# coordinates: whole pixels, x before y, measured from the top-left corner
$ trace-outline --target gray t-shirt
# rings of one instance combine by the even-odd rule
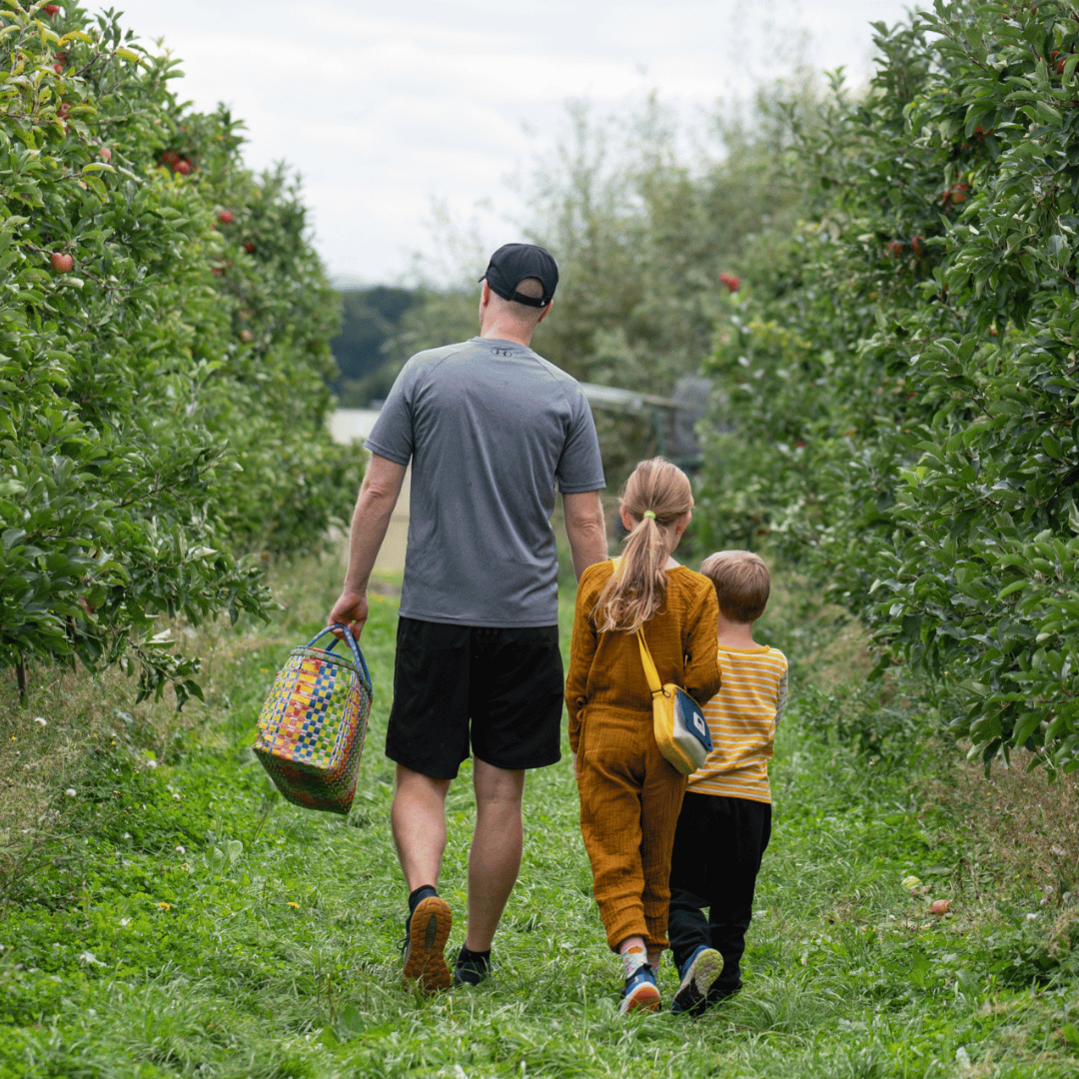
[[[523,345],[505,340],[478,338],[414,355],[400,372],[366,443],[369,450],[398,464],[412,463],[410,519],[400,614],[419,620],[479,626],[549,626],[557,623],[557,550],[551,519],[555,501],[555,482],[563,494],[600,490],[605,484],[596,432],[589,405],[577,381]]]

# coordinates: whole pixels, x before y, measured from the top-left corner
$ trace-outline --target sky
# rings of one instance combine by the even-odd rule
[[[315,247],[338,284],[412,284],[423,278],[439,284],[456,272],[446,235],[467,235],[488,250],[521,237],[530,220],[525,192],[569,133],[567,101],[587,101],[591,116],[627,115],[653,91],[689,132],[704,129],[704,118],[722,104],[748,98],[762,82],[786,76],[800,57],[825,72],[843,65],[850,85],[862,84],[871,69],[873,22],[898,23],[911,5],[897,0],[656,0],[535,0],[501,4],[490,0],[339,0],[335,3],[288,0],[115,0],[100,7],[82,0],[92,13],[109,5],[124,13],[120,21],[148,49],[160,44],[181,62],[180,98],[205,111],[223,101],[246,125],[245,164],[257,171],[284,160],[301,177]]]

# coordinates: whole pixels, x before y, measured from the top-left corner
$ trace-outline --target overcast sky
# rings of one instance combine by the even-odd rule
[[[533,174],[566,132],[566,100],[587,98],[596,116],[626,112],[653,90],[690,125],[719,101],[749,96],[758,83],[787,74],[804,41],[806,59],[822,70],[845,66],[851,83],[860,84],[870,70],[872,21],[899,22],[911,4],[892,0],[650,0],[543,0],[503,3],[486,0],[338,0],[334,3],[270,0],[114,0],[123,24],[149,48],[158,38],[182,63],[181,96],[206,111],[222,100],[247,124],[246,163],[257,170],[282,159],[301,174],[316,246],[331,274],[364,283],[411,283],[415,254],[425,263],[434,251],[433,207],[442,206],[459,228],[469,222],[491,248],[518,236],[528,213],[512,181]]]

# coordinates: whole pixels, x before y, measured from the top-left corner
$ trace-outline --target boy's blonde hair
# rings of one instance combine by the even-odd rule
[[[614,573],[600,594],[594,609],[599,632],[620,631],[632,633],[642,626],[664,605],[667,584],[665,567],[669,554],[664,530],[674,525],[692,509],[693,498],[689,479],[683,471],[661,456],[639,463],[623,489],[620,505],[636,523],[624,541],[620,572]]]
[[[760,618],[766,607],[770,592],[770,573],[762,559],[754,553],[743,550],[726,550],[709,555],[702,564],[700,572],[711,580],[715,588],[721,613],[727,618],[740,623],[751,623]]]

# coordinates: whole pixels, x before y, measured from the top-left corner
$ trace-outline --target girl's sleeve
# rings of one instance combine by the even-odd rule
[[[572,752],[577,753],[581,722],[580,714],[587,703],[586,691],[588,679],[596,649],[596,634],[589,618],[589,599],[592,590],[585,588],[585,581],[583,577],[578,587],[565,692],[565,699],[569,718],[568,733]]]
[[[710,581],[707,590],[703,590],[703,599],[692,610],[688,627],[688,643],[684,673],[684,687],[687,693],[703,707],[719,690],[721,681],[718,654],[717,624],[718,620],[718,601]]]

